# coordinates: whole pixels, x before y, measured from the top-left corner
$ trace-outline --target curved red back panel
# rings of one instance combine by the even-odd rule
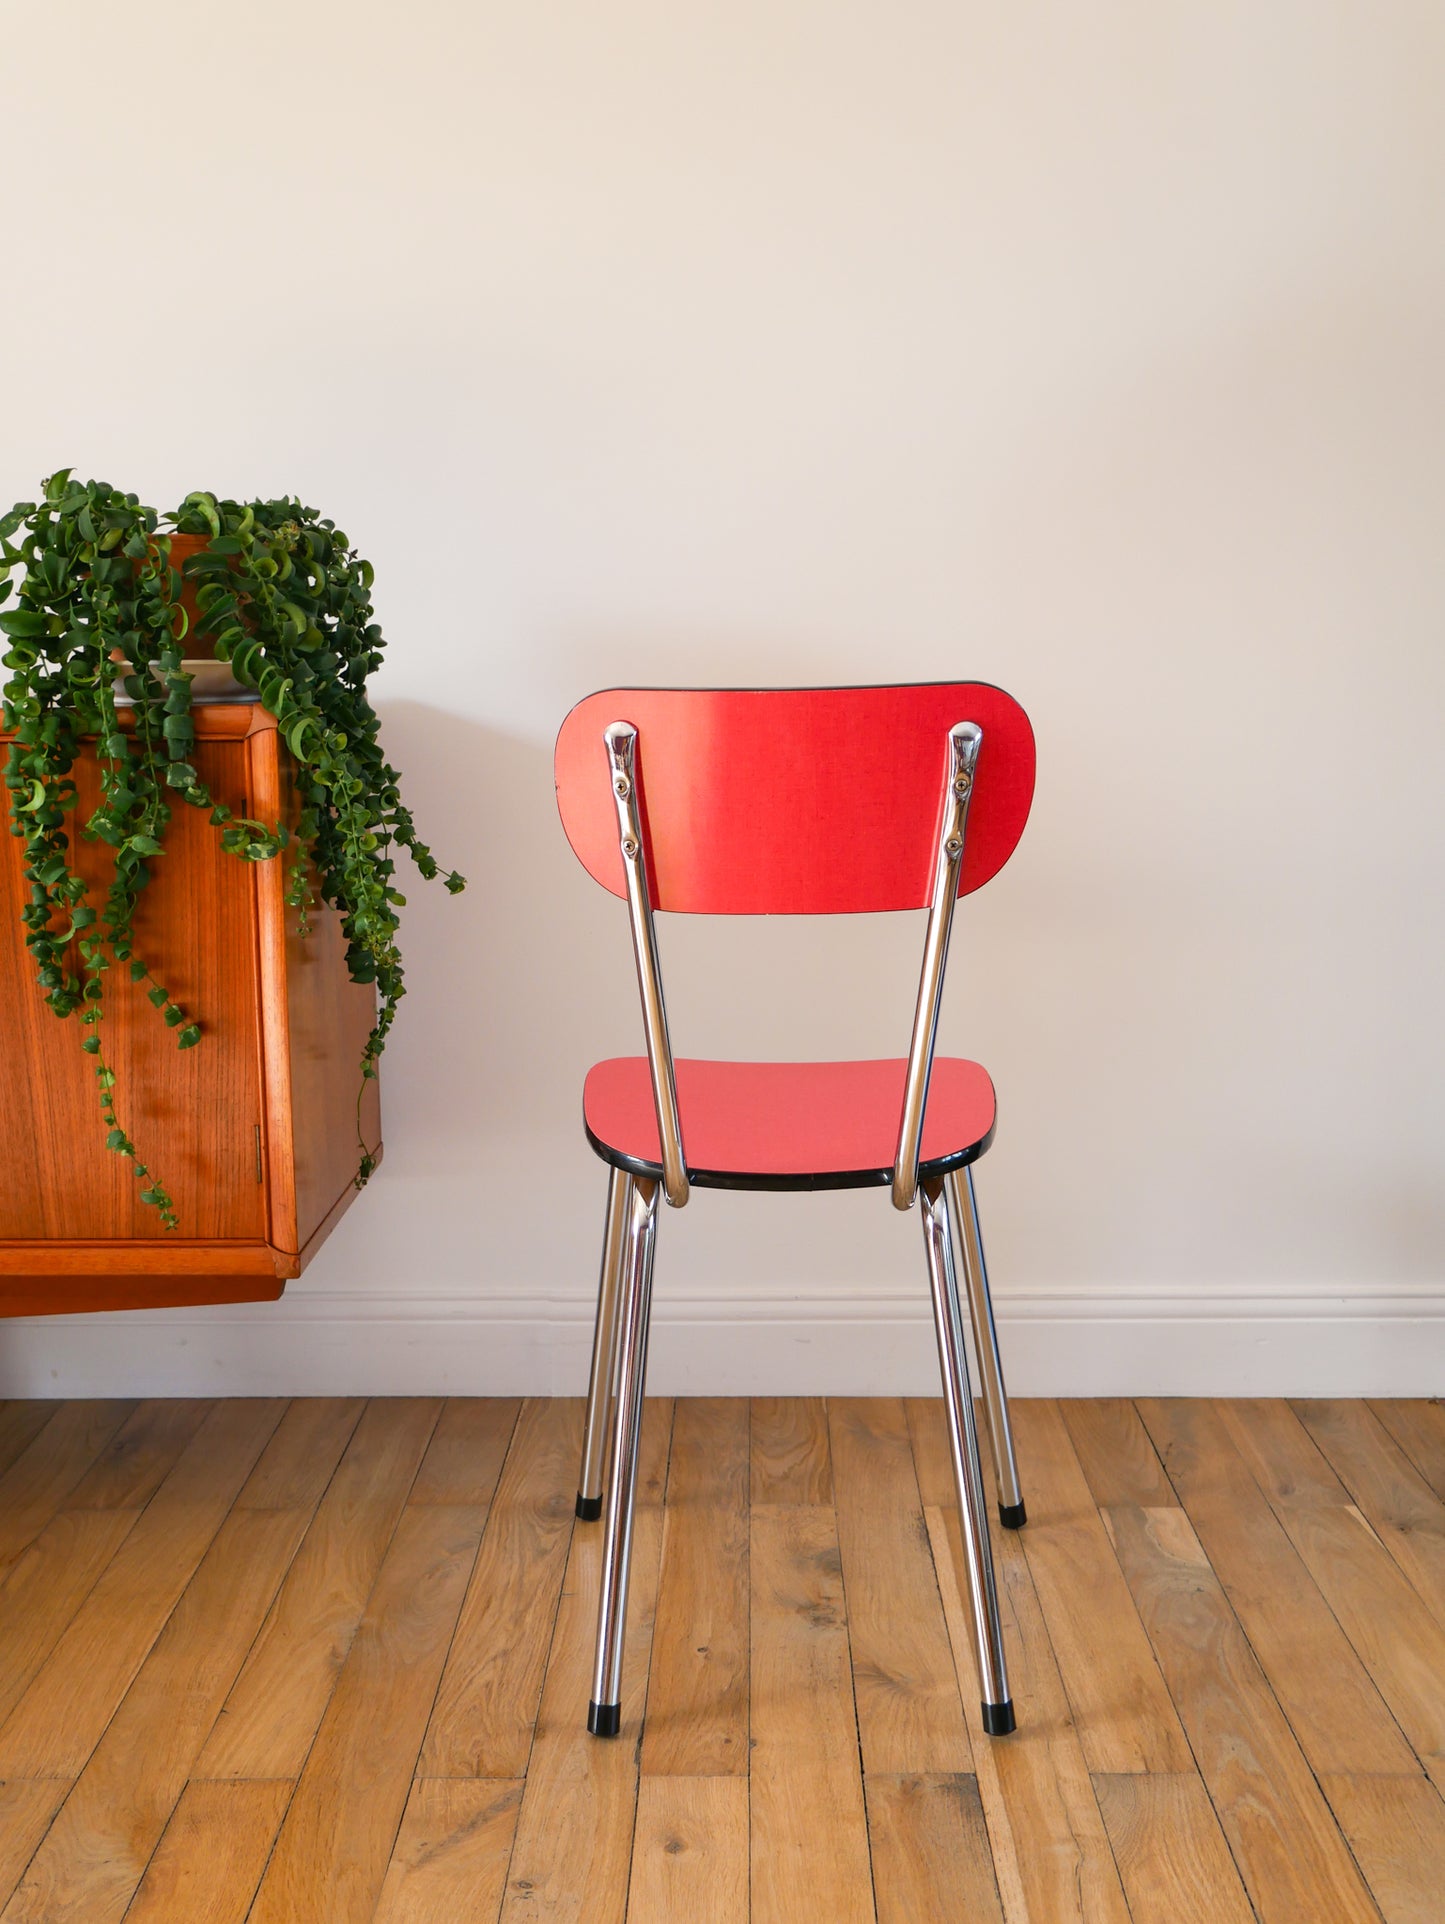
[[[711,914],[816,914],[908,909],[929,905],[951,727],[972,720],[984,730],[968,817],[960,894],[974,890],[995,875],[1012,853],[1027,819],[1034,785],[1035,749],[1029,720],[1014,699],[991,685],[965,682],[898,686],[760,690],[612,689],[588,696],[566,716],[555,747],[555,773],[560,813],[570,844],[591,875],[619,897],[626,892],[603,730],[619,720],[636,726],[639,786],[653,905],[656,909]]]

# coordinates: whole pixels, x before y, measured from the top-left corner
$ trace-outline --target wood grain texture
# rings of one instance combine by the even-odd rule
[[[751,1437],[752,1441],[751,1502],[770,1505],[831,1504],[833,1498],[826,1403],[822,1397],[752,1398]]]
[[[748,1786],[740,1776],[641,1778],[632,1851],[628,1917],[637,1924],[677,1919],[692,1924],[749,1924],[749,1839]]]
[[[124,1243],[97,1244],[13,1242],[0,1244],[0,1318],[85,1313],[118,1309],[162,1308],[277,1300],[284,1291],[284,1261],[265,1243],[193,1242],[168,1244]]]
[[[878,1924],[915,1924],[916,1920],[958,1917],[979,1924],[1002,1923],[1003,1916],[976,1779],[968,1774],[868,1775],[865,1781]]]
[[[1180,1500],[1133,1402],[1122,1398],[1100,1399],[1060,1399],[1058,1407],[1097,1506],[1103,1509],[1124,1502],[1151,1508],[1168,1507]]]
[[[7,1400],[0,1404],[0,1477],[6,1472],[63,1405],[57,1401]]]
[[[896,1399],[830,1399],[829,1414],[837,1525],[847,1603],[848,1632],[864,1770],[895,1775],[909,1768],[949,1774],[971,1769],[972,1758],[914,1468],[905,1409]]]
[[[451,1397],[445,1403],[408,1500],[412,1504],[463,1504],[490,1505],[521,1409],[520,1398]]]
[[[1209,1924],[1253,1924],[1254,1914],[1203,1783],[1195,1774],[1156,1775],[1128,1773],[1095,1778],[1095,1790],[1126,1891],[1133,1924],[1174,1924],[1193,1919]]]
[[[1375,1532],[1414,1585],[1421,1598],[1437,1617],[1445,1618],[1445,1504],[1364,1403],[1335,1399],[1327,1401],[1294,1401],[1291,1406]]]
[[[792,1924],[800,1917],[827,1917],[831,1924],[872,1924],[874,1916],[865,1809],[850,1673],[848,1627],[836,1527],[831,1510],[821,1505],[788,1507],[753,1506],[751,1522],[751,1630],[752,1760],[750,1789],[752,1924]]]
[[[0,1731],[0,1778],[78,1775],[286,1410],[283,1402],[239,1399],[217,1403],[133,1528]]]
[[[1028,1400],[1013,1403],[1015,1444],[1031,1520],[1020,1536],[1091,1772],[1185,1772],[1194,1766],[1189,1747],[1057,1405]]]
[[[37,1779],[0,1784],[0,1905],[8,1899],[41,1842],[55,1814],[71,1788],[70,1780]]]
[[[963,1600],[963,1555],[958,1513],[951,1503],[947,1509],[931,1505],[926,1512],[960,1686],[970,1715],[976,1773],[1005,1917],[1010,1924],[1128,1924],[1128,1912],[1115,1863],[1022,1546],[1016,1533],[1002,1531],[996,1562],[1001,1621],[1019,1728],[1006,1740],[991,1740],[982,1730],[971,1625]],[[944,1462],[921,1474],[952,1490],[941,1402],[936,1440]]]
[[[326,1490],[366,1408],[364,1397],[330,1398],[293,1398],[277,1436],[262,1456],[236,1498],[237,1509],[313,1509]]]
[[[671,1443],[675,1409],[674,1398],[650,1398],[645,1400],[642,1434],[638,1456],[636,1503],[638,1507],[660,1506],[664,1502],[670,1463]]]
[[[649,1713],[642,1752],[643,1773],[702,1778],[748,1772],[748,1614],[749,1412],[746,1399],[687,1399],[679,1403],[673,1426],[660,1583],[652,1656]]]
[[[916,1476],[921,1501],[927,1510],[956,1508],[957,1500],[944,1405],[941,1397],[907,1398],[905,1403]],[[976,1406],[976,1416],[982,1420],[981,1406]]]
[[[1301,1918],[1371,1919],[1375,1910],[1303,1755],[1183,1511],[1117,1505],[1107,1513],[1123,1569],[1159,1658],[1234,1857],[1263,1924],[1296,1924]]]
[[[325,1918],[328,1924],[370,1924],[381,1893],[394,1840],[406,1808],[416,1758],[485,1520],[480,1508],[440,1506],[410,1508],[403,1514],[292,1799],[250,1915],[250,1924],[293,1924],[300,1918]]]
[[[1445,1405],[1440,1398],[1416,1399],[1375,1399],[1367,1405],[1440,1498],[1445,1501]]]
[[[1445,1801],[1422,1775],[1405,1776],[1330,1775],[1321,1779],[1322,1788],[1365,1876],[1386,1924],[1438,1924],[1445,1901]]]
[[[197,1754],[306,1527],[305,1511],[235,1511],[229,1516],[91,1756],[3,1914],[3,1924],[119,1924],[189,1778]]]
[[[574,1520],[576,1460],[581,1434],[581,1405],[570,1400],[529,1400],[523,1407],[491,1507],[488,1524],[417,1767],[421,1776],[513,1779],[525,1776]]]
[[[202,1044],[185,1052],[122,969],[107,979],[104,1049],[118,1077],[117,1102],[128,1130],[175,1197],[182,1230],[165,1237],[124,1161],[105,1149],[91,1059],[80,1052],[75,1022],[60,1023],[46,1010],[22,943],[20,845],[8,836],[0,850],[0,996],[11,1013],[15,1046],[7,1059],[15,1098],[0,1110],[0,1316],[115,1307],[273,1299],[306,1262],[354,1196],[359,1053],[374,1016],[375,989],[349,982],[338,911],[318,903],[305,941],[284,905],[285,863],[245,864],[226,854],[204,812],[176,807],[154,878],[136,908],[137,952],[202,1028]],[[290,770],[273,718],[257,705],[198,705],[193,763],[217,800],[243,815],[295,819]],[[110,865],[109,852],[72,834],[72,858],[97,895]],[[94,804],[99,780],[89,746],[76,766],[79,822]],[[368,1148],[381,1153],[377,1083],[363,1092],[359,1121]]]
[[[258,1064],[259,1001],[252,945],[252,867],[225,853],[204,812],[177,805],[150,886],[140,895],[135,918],[136,952],[203,1028],[202,1044],[185,1052],[123,969],[112,971],[106,983],[104,1047],[117,1078],[117,1108],[147,1163],[163,1177],[188,1237],[265,1240],[264,1198],[255,1178],[252,1130],[262,1114]],[[0,996],[11,1032],[6,1065],[15,1099],[0,1106],[0,1237],[41,1242],[91,1238],[161,1240],[156,1213],[141,1203],[128,1163],[106,1149],[93,1063],[80,1049],[78,1025],[57,1020],[45,1005],[23,946],[21,844],[8,834],[0,839]],[[210,740],[200,728],[192,762],[216,799],[246,814],[246,750],[241,742]],[[71,835],[71,859],[98,904],[114,861],[106,845]],[[99,802],[95,755],[86,748],[73,773],[80,793],[73,821],[83,821]],[[215,1118],[215,1126],[197,1130],[196,1117]]]
[[[1164,1459],[1197,1536],[1313,1770],[1409,1772],[1415,1760],[1376,1687],[1237,1450],[1214,1404],[1194,1399],[1140,1399],[1139,1414]]]
[[[61,1511],[13,1565],[0,1589],[0,1727],[20,1700],[137,1521],[139,1511],[108,1510]]]
[[[152,1857],[126,1917],[126,1924],[243,1924],[292,1792],[291,1782],[192,1782],[188,1784]]]
[[[523,1783],[469,1779],[415,1780],[392,1854],[374,1924],[480,1924],[495,1924],[503,1896]]]
[[[214,1406],[205,1399],[150,1399],[140,1404],[112,1437],[66,1500],[67,1510],[104,1509],[140,1510],[147,1504]]]
[[[92,1754],[6,1910],[11,1924],[35,1924],[40,1919],[109,1924],[123,1915],[192,1771],[195,1760],[303,1534],[345,1437],[333,1435],[331,1458],[318,1457],[313,1404],[292,1404],[271,1438],[254,1475],[270,1486],[303,1479],[301,1505],[287,1510],[233,1506]]]
[[[1445,1625],[1434,1615],[1361,1513],[1287,1403],[1264,1400],[1234,1403],[1225,1412],[1231,1431],[1300,1555],[1437,1788],[1445,1788]]]
[[[273,1238],[279,1247],[312,1255],[354,1192],[359,1135],[373,1155],[381,1146],[380,1079],[360,1080],[360,1055],[377,1017],[375,986],[351,982],[346,965],[347,942],[339,912],[318,899],[309,914],[310,932],[302,936],[298,911],[285,905],[281,865],[269,863],[255,870],[257,933],[260,969],[271,990],[263,1002],[263,1051],[267,1069],[268,1121],[272,1128],[289,1120],[289,1141],[284,1141],[278,1165],[291,1179],[274,1197]],[[254,795],[279,792],[275,815],[294,829],[301,809],[292,763],[281,747],[279,730],[250,737],[248,773]]]
[[[68,1401],[20,1453],[0,1480],[0,1570],[14,1561],[56,1513],[133,1412],[135,1403],[114,1401]]]
[[[519,1818],[502,1915],[503,1924],[545,1919],[551,1924],[622,1924],[627,1902],[638,1783],[638,1754],[645,1711],[662,1534],[662,1512],[650,1505],[638,1513],[634,1534],[622,1681],[622,1728],[616,1739],[598,1740],[586,1731],[586,1708],[590,1695],[602,1553],[602,1532],[580,1529],[574,1533]]]
[[[200,1777],[273,1779],[298,1777],[328,1703],[441,1410],[437,1398],[374,1400],[361,1418],[312,1524],[198,1763],[195,1774]]]
[[[603,1530],[572,1523],[579,1406],[353,1398],[195,1405],[70,1406],[0,1419],[17,1552],[0,1583],[0,1895],[9,1924],[408,1924],[437,1917],[586,1924],[999,1919],[1009,1924],[1292,1923],[1436,1920],[1445,1879],[1445,1810],[1377,1684],[1417,1680],[1407,1643],[1432,1616],[1401,1538],[1428,1536],[1436,1498],[1420,1466],[1435,1406],[1401,1411],[1183,1402],[1015,1407],[1032,1522],[994,1535],[1001,1620],[1019,1729],[1005,1740],[982,1733],[948,1446],[938,1399],[843,1405],[663,1401],[648,1406],[619,1739],[586,1733]],[[927,1769],[941,1725],[900,1716],[885,1732],[917,1729],[917,1753],[899,1771],[862,1771],[847,1547],[840,1552],[834,1494],[882,1589],[879,1516],[921,1507],[959,1721],[976,1773]],[[1118,1647],[1142,1635],[1188,1744],[1186,1769],[1090,1773],[1087,1746],[1138,1759],[1141,1709]],[[864,1587],[865,1690],[918,1672],[916,1618],[894,1622]],[[437,1777],[418,1769],[452,1670],[484,1679],[458,1695],[462,1769]],[[521,1755],[506,1781],[474,1774],[478,1729]],[[1355,1620],[1377,1603],[1388,1614],[1374,1647]],[[705,1659],[745,1635],[745,1648],[713,1678]],[[820,1437],[819,1417],[841,1433],[838,1463]],[[794,1504],[754,1503],[758,1488],[794,1492]],[[1070,1550],[1051,1562],[1055,1518]],[[463,1603],[478,1612],[463,1654]]]

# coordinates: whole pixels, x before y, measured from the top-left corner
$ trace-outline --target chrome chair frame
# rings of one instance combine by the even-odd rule
[[[1016,1529],[1025,1521],[970,1167],[919,1182],[923,1124],[981,729],[967,720],[950,729],[940,831],[891,1190],[894,1207],[907,1211],[919,1196],[966,1568],[965,1577],[986,1732],[1002,1736],[1016,1728],[1006,1668],[958,1281],[963,1270],[1002,1524]],[[620,1730],[623,1648],[659,1195],[673,1208],[686,1205],[690,1192],[639,810],[637,729],[618,720],[605,733],[661,1151],[662,1182],[611,1169],[577,1505],[578,1518],[592,1520],[604,1512],[603,1469],[606,1457],[606,1530],[589,1731],[602,1737]]]

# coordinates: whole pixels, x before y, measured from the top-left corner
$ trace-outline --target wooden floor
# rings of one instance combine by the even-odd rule
[[[621,1738],[585,1736],[601,1527],[572,1522],[581,1408],[573,1402],[359,1400],[0,1404],[0,1924],[363,1924],[516,1924],[538,1918],[637,1924],[933,1924],[938,1921],[1332,1924],[1357,1919],[1439,1924],[1445,1901],[1445,1409],[1435,1402],[1018,1402],[1014,1412],[1030,1525],[994,1536],[1019,1733],[999,1741],[981,1734],[940,1403],[879,1400],[656,1401],[647,1410]]]

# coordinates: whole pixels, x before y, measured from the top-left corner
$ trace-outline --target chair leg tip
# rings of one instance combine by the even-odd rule
[[[594,1521],[600,1518],[602,1511],[602,1496],[587,1497],[579,1493],[576,1500],[576,1517],[583,1521]]]
[[[588,1728],[592,1735],[600,1737],[612,1737],[618,1734],[621,1723],[620,1704],[600,1704],[594,1701],[589,1703]]]
[[[985,1732],[990,1736],[1003,1736],[1013,1733],[1016,1728],[1015,1715],[1011,1699],[997,1704],[982,1702],[982,1719]]]
[[[1010,1505],[999,1504],[999,1513],[1001,1524],[1008,1529],[1020,1529],[1027,1523],[1025,1502]]]

